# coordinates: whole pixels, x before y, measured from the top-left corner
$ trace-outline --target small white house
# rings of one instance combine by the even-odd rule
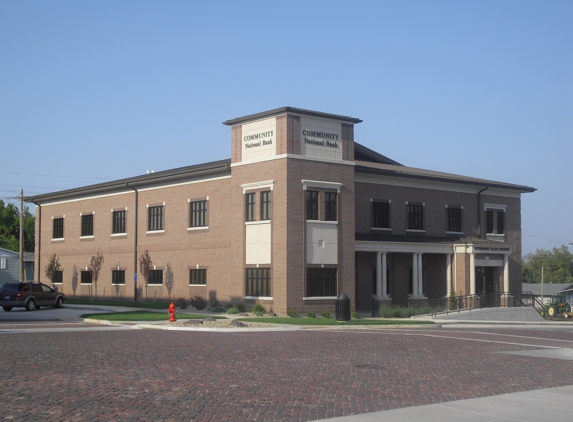
[[[10,282],[19,282],[19,253],[6,249],[0,248],[0,286]],[[24,281],[32,281],[34,278],[34,254],[26,252],[24,254]]]

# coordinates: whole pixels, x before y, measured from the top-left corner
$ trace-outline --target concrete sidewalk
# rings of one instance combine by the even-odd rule
[[[573,408],[573,385],[567,386],[543,389],[517,393],[512,393],[473,399],[468,399],[431,405],[420,406],[328,419],[329,421],[344,422],[366,422],[370,421],[401,422],[420,420],[427,422],[454,420],[458,422],[499,421],[538,421],[546,419],[548,414],[557,415],[565,419],[570,419]]]

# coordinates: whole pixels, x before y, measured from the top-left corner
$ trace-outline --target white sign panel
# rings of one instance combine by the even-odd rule
[[[273,158],[276,154],[276,118],[271,118],[242,125],[242,162],[251,162],[260,161]]]
[[[335,121],[313,117],[301,116],[301,155],[337,160],[342,160],[342,148],[341,123]]]

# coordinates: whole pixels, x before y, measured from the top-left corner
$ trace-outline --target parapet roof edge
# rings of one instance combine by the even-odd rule
[[[286,106],[279,108],[258,113],[232,119],[223,122],[223,124],[232,126],[249,121],[286,113],[291,113],[302,114],[338,120],[354,123],[362,123],[361,119],[340,115],[321,112]]]
[[[128,189],[128,184],[132,187],[141,188],[156,185],[156,184],[182,178],[192,175],[199,175],[207,173],[214,173],[226,171],[230,171],[231,159],[217,161],[183,167],[136,176],[112,181],[65,190],[32,196],[27,198],[28,201],[40,204],[60,200],[69,199],[89,195],[115,192]]]

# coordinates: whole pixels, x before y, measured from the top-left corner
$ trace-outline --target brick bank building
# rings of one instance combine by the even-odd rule
[[[135,289],[146,300],[197,296],[216,297],[220,302],[258,300],[276,313],[334,310],[335,297],[343,291],[349,296],[353,309],[370,309],[372,295],[383,304],[418,305],[450,294],[452,290],[459,295],[521,291],[521,194],[536,190],[530,187],[413,168],[402,165],[354,141],[354,125],[362,121],[356,118],[286,107],[225,121],[231,129],[231,159],[174,169],[32,197],[36,207],[36,245],[37,279],[48,283],[43,271],[50,256],[56,254],[62,267],[54,283],[69,296],[93,294],[90,258],[100,250],[105,259],[97,285],[98,296],[133,299]],[[140,275],[134,284],[142,251],[148,251],[154,265],[147,286]]]

